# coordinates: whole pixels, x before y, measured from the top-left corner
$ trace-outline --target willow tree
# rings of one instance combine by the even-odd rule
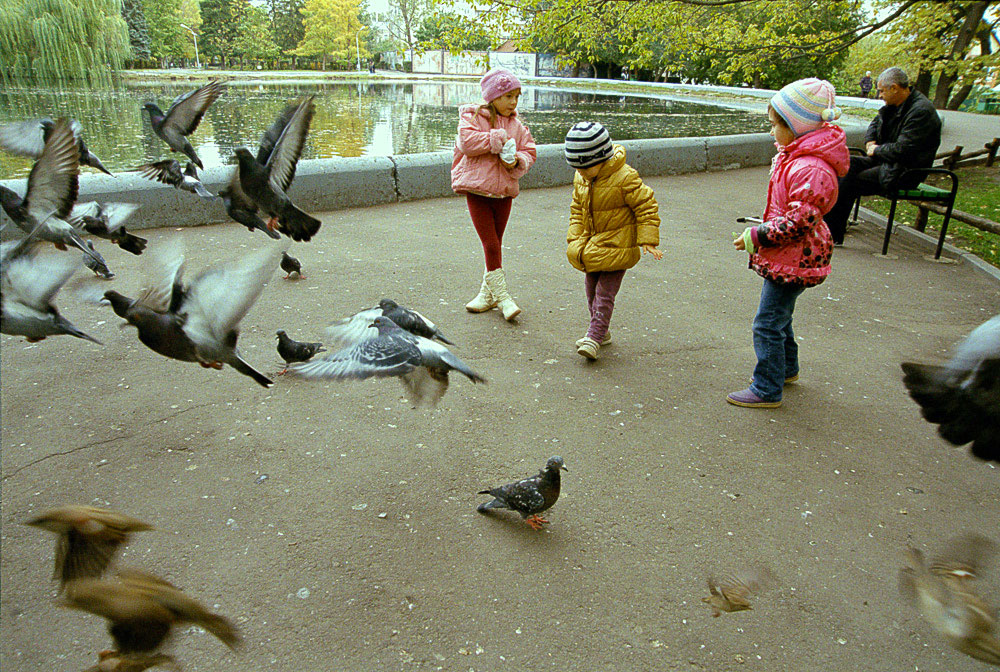
[[[0,4],[0,74],[7,85],[15,82],[77,79],[95,83],[108,81],[113,73],[121,70],[124,62],[131,54],[127,24],[122,15],[121,0],[6,0]]]

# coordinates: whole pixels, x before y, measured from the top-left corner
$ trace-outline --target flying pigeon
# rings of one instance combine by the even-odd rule
[[[213,194],[206,189],[199,179],[196,168],[192,162],[188,162],[182,171],[179,161],[172,159],[167,159],[142,165],[134,169],[147,179],[154,180],[197,195],[203,198],[216,198]]]
[[[290,371],[306,378],[363,379],[371,377],[398,377],[418,404],[428,398],[433,406],[442,398],[448,387],[448,372],[457,370],[474,382],[486,382],[484,378],[474,371],[442,345],[403,330],[386,317],[378,316],[370,326],[378,331],[376,338],[364,340],[326,356],[293,366]]]
[[[68,118],[60,118],[55,124],[40,157],[35,163],[28,177],[27,194],[23,199],[11,189],[0,186],[0,204],[8,216],[18,227],[38,240],[53,242],[57,248],[65,250],[67,245],[74,245],[89,255],[93,254],[77,232],[65,219],[70,214],[78,194],[79,156]]]
[[[55,123],[50,117],[42,118],[0,125],[0,147],[11,153],[38,159],[42,154],[46,143],[54,130]],[[106,169],[97,156],[90,152],[83,141],[81,124],[76,119],[69,119],[70,126],[79,151],[79,164],[92,167],[100,171],[113,176],[111,172]]]
[[[1000,642],[997,631],[996,610],[983,599],[976,590],[976,581],[980,565],[994,550],[994,543],[979,535],[967,535],[951,541],[949,550],[944,557],[927,565],[921,552],[909,547],[905,552],[905,565],[900,574],[900,588],[902,595],[916,607],[924,618],[954,649],[992,665],[1000,665]]]
[[[108,280],[112,279],[116,276],[109,268],[102,256],[94,247],[91,241],[85,241],[92,253],[91,255],[83,255],[83,261],[85,266],[89,269],[94,272],[97,277]]]
[[[245,146],[234,150],[238,161],[238,180],[242,196],[238,196],[230,183],[229,198],[240,202],[244,198],[270,217],[266,225],[269,230],[276,229],[297,241],[308,241],[320,228],[322,222],[297,208],[291,201],[286,193],[294,177],[298,161],[301,155],[315,109],[312,95],[299,103],[268,154],[266,162],[258,160],[278,123],[273,124],[265,136],[257,159]],[[284,118],[284,113],[279,118],[279,122]]]
[[[529,526],[538,531],[549,521],[539,515],[556,503],[560,493],[561,470],[566,470],[562,456],[553,456],[548,459],[544,469],[536,475],[502,486],[477,492],[480,494],[489,494],[495,499],[479,504],[476,510],[484,514],[491,509],[508,509],[518,512]]]
[[[67,334],[96,343],[100,342],[81,331],[60,314],[52,303],[54,296],[79,267],[79,262],[66,255],[37,255],[38,245],[28,238],[21,241],[11,241],[0,245],[0,333],[25,336],[29,342],[37,342],[49,336]]]
[[[58,579],[63,589],[68,581],[84,578],[97,578],[103,575],[121,546],[127,543],[134,532],[153,530],[152,526],[135,518],[111,510],[81,505],[69,505],[46,511],[25,523],[57,534],[54,579]]]
[[[720,578],[709,576],[707,580],[710,596],[702,598],[703,602],[710,605],[713,610],[712,617],[719,617],[722,612],[733,612],[751,609],[749,598],[753,595],[758,594],[771,585],[774,581],[773,573],[766,567],[745,570],[739,573],[726,575]]]
[[[377,306],[357,313],[330,326],[326,331],[329,337],[343,346],[352,345],[360,341],[375,336],[368,329],[376,317],[382,316],[386,317],[403,329],[415,335],[453,345],[453,342],[446,338],[435,324],[418,312],[401,306],[391,299],[382,299]]]
[[[972,442],[971,453],[980,460],[1000,462],[1000,314],[976,328],[957,347],[951,360],[943,366],[928,365],[906,362],[901,364],[904,374],[903,381],[911,397],[921,406],[924,419],[939,426],[938,432],[947,442],[959,446]]]
[[[205,269],[188,285],[184,285],[182,278],[184,267],[183,255],[178,249],[162,254],[159,272],[148,289],[135,300],[114,291],[104,293],[115,313],[137,328],[140,341],[154,351],[166,357],[186,361],[195,361],[205,368],[221,369],[225,363],[267,388],[274,383],[243,360],[236,346],[239,333],[238,325],[257,299],[276,266],[282,247],[272,245],[230,265]]]
[[[183,153],[201,170],[204,166],[186,137],[195,131],[208,108],[222,94],[224,83],[219,80],[212,80],[207,84],[195,90],[187,92],[175,98],[165,115],[155,103],[146,103],[142,106],[149,114],[154,133],[164,141],[173,151]]]
[[[301,270],[301,265],[298,259],[291,256],[286,252],[284,252],[280,262],[280,268],[287,273],[284,279],[288,279],[293,272],[298,274],[299,279],[304,279]]]
[[[123,250],[135,255],[141,255],[147,244],[147,240],[129,233],[124,229],[124,224],[140,206],[132,203],[108,203],[102,204],[91,201],[75,205],[71,211],[68,220],[70,224],[85,231],[94,236],[111,241]]]
[[[297,342],[288,337],[284,330],[278,330],[276,334],[278,342],[277,345],[277,351],[279,355],[285,362],[285,368],[277,375],[283,375],[287,370],[290,363],[304,362],[309,360],[318,353],[326,350],[321,343]]]
[[[258,216],[259,208],[243,191],[240,181],[240,171],[238,165],[233,168],[228,185],[218,192],[231,218],[247,227],[249,231],[260,230],[274,239],[280,238],[280,233],[268,227],[266,222]],[[280,137],[299,108],[298,104],[287,106],[264,134],[259,146],[256,162],[261,165],[266,165]]]
[[[119,570],[114,580],[91,578],[78,579],[67,584],[63,606],[95,614],[109,620],[109,631],[120,654],[152,655],[167,639],[174,627],[189,623],[199,626],[210,632],[230,648],[235,648],[240,642],[240,636],[234,624],[223,616],[212,612],[168,582],[151,574],[132,569]]]

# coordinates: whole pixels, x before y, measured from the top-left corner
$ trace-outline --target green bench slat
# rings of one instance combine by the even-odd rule
[[[897,198],[911,198],[915,199],[922,198],[938,199],[943,198],[950,198],[951,194],[950,189],[943,189],[922,183],[916,189],[906,190],[900,190],[897,194]]]

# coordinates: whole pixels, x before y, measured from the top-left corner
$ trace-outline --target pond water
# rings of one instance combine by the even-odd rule
[[[230,82],[224,95],[212,105],[191,140],[205,166],[234,163],[233,149],[246,144],[255,150],[261,135],[287,103],[306,94],[316,94],[317,108],[303,158],[383,156],[451,149],[454,143],[458,105],[480,101],[479,83],[436,83],[414,82],[376,83],[335,81],[269,84]],[[758,113],[692,101],[630,95],[573,92],[556,88],[525,87],[518,110],[538,144],[559,144],[572,124],[585,118],[606,124],[615,140],[646,138],[704,136],[767,131],[766,117]],[[9,89],[0,92],[0,123],[42,116],[70,115],[83,123],[85,139],[89,147],[113,173],[168,156],[169,148],[153,135],[147,114],[140,108],[144,102],[155,101],[165,111],[174,97],[197,86],[191,83],[125,84],[113,89],[93,89],[66,87]],[[0,151],[0,179],[27,176],[33,162]]]

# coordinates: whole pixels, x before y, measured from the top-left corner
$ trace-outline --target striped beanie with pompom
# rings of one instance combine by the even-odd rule
[[[815,78],[797,80],[787,85],[771,98],[770,105],[781,118],[785,121],[796,137],[818,130],[825,122],[833,121],[840,117],[841,111],[835,104],[835,89],[828,81]]]
[[[611,157],[613,153],[613,145],[610,135],[604,126],[597,122],[582,121],[575,124],[566,135],[564,151],[567,163],[575,169],[584,169],[602,163]]]

